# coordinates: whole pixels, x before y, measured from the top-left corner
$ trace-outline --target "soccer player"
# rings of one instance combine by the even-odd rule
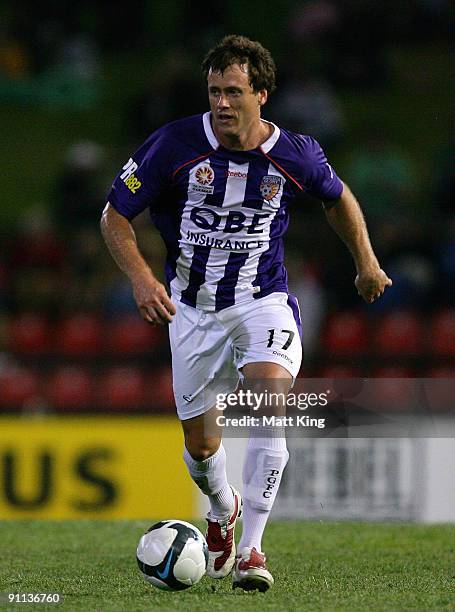
[[[243,530],[236,555],[234,527],[242,511],[241,495],[229,485],[226,475],[226,456],[219,431],[206,429],[207,417],[214,413],[217,394],[234,391],[240,377],[248,388],[267,388],[268,392],[287,393],[300,369],[302,353],[300,337],[301,326],[297,301],[288,291],[282,240],[289,221],[289,211],[297,193],[307,191],[322,201],[329,222],[351,251],[357,271],[355,282],[358,293],[370,304],[392,283],[378,263],[371,246],[361,209],[348,186],[339,179],[318,143],[310,136],[295,134],[261,118],[261,110],[275,86],[275,66],[271,55],[260,43],[233,34],[211,49],[201,65],[207,80],[210,111],[167,124],[153,133],[125,164],[113,183],[101,221],[102,233],[114,259],[130,279],[140,314],[150,324],[168,324],[172,354],[174,395],[185,438],[184,458],[191,477],[210,501],[207,536],[209,551],[208,576],[221,579],[233,571],[233,587],[265,591],[274,583],[261,546],[263,533],[288,459],[285,436],[267,428],[258,436],[250,435],[244,460],[243,481]],[[163,284],[158,281],[139,250],[130,220],[147,208],[167,248],[166,275],[171,297]]]

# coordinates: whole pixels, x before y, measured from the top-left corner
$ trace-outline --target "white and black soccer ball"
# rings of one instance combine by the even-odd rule
[[[137,549],[137,562],[140,570],[147,581],[158,588],[171,591],[184,590],[196,584],[205,573],[208,560],[208,548],[204,536],[195,526],[187,522],[178,520],[165,520],[157,523],[150,527],[140,540]]]

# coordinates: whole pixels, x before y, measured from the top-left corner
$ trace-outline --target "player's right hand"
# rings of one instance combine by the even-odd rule
[[[392,285],[392,281],[383,270],[378,267],[372,270],[370,269],[359,272],[355,280],[355,285],[360,296],[368,303],[372,303],[383,294],[386,288]]]
[[[143,319],[153,325],[170,323],[177,310],[168,295],[165,286],[157,280],[153,278],[148,280],[140,279],[132,282],[134,297],[141,315]]]

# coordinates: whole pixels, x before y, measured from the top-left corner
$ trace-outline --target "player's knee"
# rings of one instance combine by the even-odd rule
[[[203,461],[207,459],[214,454],[215,454],[219,447],[220,443],[219,439],[213,439],[191,440],[186,439],[185,444],[187,449],[192,458],[196,461]]]
[[[188,449],[191,456],[195,461],[203,461],[207,459],[215,453],[210,450],[211,449],[203,448],[198,447],[200,448],[194,448]]]

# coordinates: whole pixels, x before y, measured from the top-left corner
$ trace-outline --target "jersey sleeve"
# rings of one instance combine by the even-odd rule
[[[305,143],[304,153],[305,159],[305,170],[304,183],[307,187],[310,194],[324,201],[338,199],[341,195],[343,188],[343,184],[329,163],[325,154],[319,143],[313,137],[302,137]]]
[[[160,195],[166,188],[170,182],[172,170],[172,146],[164,130],[161,129],[151,135],[147,140],[126,163],[116,177],[108,194],[108,200],[119,213],[128,219],[131,220],[148,207],[152,210]]]

